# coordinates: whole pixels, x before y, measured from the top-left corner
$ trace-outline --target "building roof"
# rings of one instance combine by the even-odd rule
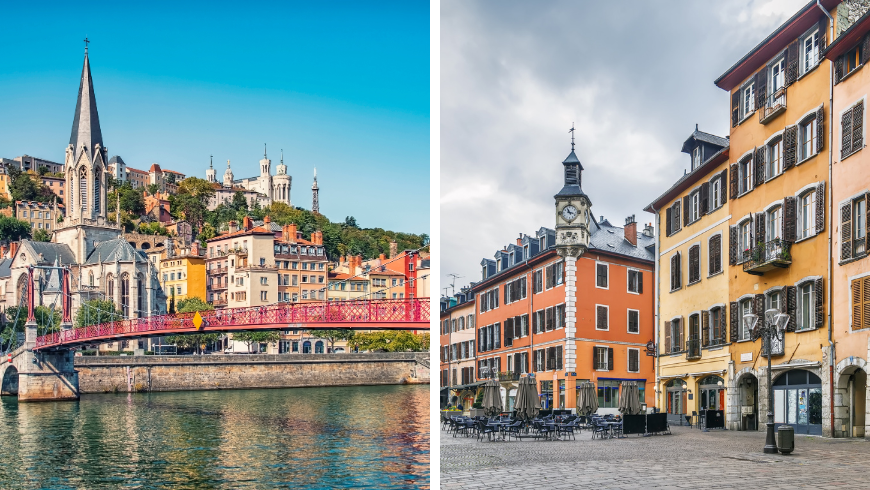
[[[695,184],[706,176],[723,162],[727,162],[729,157],[729,147],[725,147],[692,171],[685,174],[673,185],[644,209],[644,211],[655,214],[678,195]]]
[[[690,153],[694,145],[690,144],[694,141],[699,141],[709,143],[723,148],[729,146],[730,142],[728,138],[725,138],[697,130],[697,124],[696,129],[683,144],[681,151],[685,153]]]
[[[594,250],[618,254],[638,259],[644,260],[655,261],[654,251],[650,250],[650,246],[654,246],[655,242],[654,236],[647,236],[642,233],[642,229],[637,231],[637,246],[633,245],[625,239],[624,232],[624,228],[613,226],[605,220],[604,222],[595,227],[591,227],[591,233],[589,247],[590,251]]]
[[[12,258],[2,258],[0,261],[0,277],[11,277],[11,268]]]
[[[86,49],[79,91],[71,133],[70,142],[74,149],[74,161],[78,161],[79,156],[84,148],[93,159],[92,150],[97,143],[103,148],[103,143],[93,85],[88,55]]]
[[[165,170],[161,170],[165,173],[171,173],[179,175],[186,175],[182,173],[173,170],[163,169]]]
[[[842,55],[848,50],[859,43],[861,39],[870,29],[870,9],[869,9],[847,29],[841,33],[839,37],[827,46],[823,53],[825,57],[832,60]]]
[[[30,240],[21,240],[21,245],[19,250],[24,250],[39,262],[49,263],[53,263],[57,262],[61,265],[75,264],[76,260],[74,255],[68,245],[49,242],[38,242]]]
[[[330,271],[329,270],[328,275],[329,280],[346,281],[350,280],[351,281],[356,281],[367,282],[367,279],[363,277],[350,275],[350,274],[338,272]]]
[[[212,242],[221,240],[229,238],[232,238],[250,235],[274,235],[274,233],[262,227],[255,227],[249,230],[242,230],[217,236],[206,241],[207,242]]]
[[[118,155],[113,155],[110,159],[108,163],[110,165],[117,163],[125,164],[125,163],[122,158]]]
[[[128,172],[139,173],[144,174],[148,174],[148,172],[143,170],[136,169],[128,166],[127,168]]]
[[[404,277],[404,274],[388,269],[383,266],[378,266],[368,271],[368,275],[380,275],[395,276],[399,276]]]
[[[149,169],[149,173],[152,172],[162,172],[161,168],[160,168],[159,164],[155,163],[152,163],[151,167]]]
[[[97,244],[87,259],[85,264],[95,264],[119,261],[120,262],[143,262],[147,260],[144,254],[136,250],[123,238],[118,238]]]
[[[811,0],[806,5],[763,40],[748,53],[715,80],[714,84],[723,89],[730,91],[786,47],[818,21],[820,16],[826,16],[818,9],[816,0]],[[842,0],[821,0],[822,6],[827,12],[839,4]]]
[[[53,206],[53,203],[38,202],[32,201],[15,201],[16,205],[23,204],[25,204],[31,206],[45,207],[49,207]],[[63,204],[58,203],[57,206],[59,208],[64,208]]]

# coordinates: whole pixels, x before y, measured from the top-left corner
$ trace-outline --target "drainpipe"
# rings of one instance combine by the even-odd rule
[[[834,381],[835,347],[832,339],[833,327],[833,317],[831,308],[833,288],[831,279],[832,267],[833,207],[833,185],[832,176],[833,154],[832,150],[834,142],[833,137],[833,103],[834,69],[833,63],[829,63],[829,111],[830,115],[828,152],[829,156],[828,183],[828,215],[828,250],[826,291],[827,295],[826,302],[827,308],[829,355],[830,415],[831,438],[834,438]],[[821,4],[820,0],[816,0],[816,4],[829,20],[829,43],[834,41],[834,19]]]
[[[655,364],[656,372],[654,393],[656,394],[656,407],[658,407],[659,399],[660,369],[658,342],[660,335],[660,267],[660,216],[658,211],[650,205],[656,218],[655,263],[656,295],[655,296],[655,320],[654,329],[655,333],[654,344],[656,348]]]

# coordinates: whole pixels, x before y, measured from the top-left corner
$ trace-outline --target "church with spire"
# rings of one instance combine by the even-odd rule
[[[107,202],[108,151],[102,135],[88,53],[86,46],[84,61],[69,143],[65,150],[64,173],[67,192],[66,215],[53,232],[51,242],[36,242],[24,239],[11,255],[9,285],[6,289],[6,304],[26,304],[21,300],[26,296],[27,268],[36,265],[69,267],[71,271],[72,312],[74,317],[83,302],[92,299],[107,299],[113,301],[126,318],[137,318],[165,312],[167,298],[160,284],[156,270],[143,251],[134,249],[122,236],[123,230],[119,224],[108,219],[108,213],[116,211],[120,204]],[[56,273],[37,270],[37,277],[41,284],[38,304],[49,306],[55,303],[60,307],[59,289],[52,289],[52,284],[59,284],[59,278],[50,277]]]
[[[274,202],[282,202],[291,206],[291,197],[292,178],[287,172],[287,166],[284,162],[282,149],[280,163],[277,167],[275,176],[271,172],[271,162],[264,145],[264,156],[259,162],[260,176],[239,179],[235,179],[229,159],[221,182],[217,182],[217,176],[212,162],[206,173],[206,179],[215,186],[215,197],[210,204],[210,208],[226,201],[231,201],[236,191],[241,191],[251,207],[256,202],[265,207]]]

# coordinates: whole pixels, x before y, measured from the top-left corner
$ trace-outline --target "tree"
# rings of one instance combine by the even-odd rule
[[[242,191],[238,191],[234,193],[233,198],[231,203],[231,207],[236,211],[242,211],[247,212],[249,208],[248,203]]]
[[[167,340],[171,343],[183,348],[194,348],[198,354],[209,344],[216,342],[221,339],[221,334],[215,333],[204,333],[202,334],[193,334],[170,336]],[[197,297],[193,296],[188,298],[178,301],[176,309],[177,313],[189,313],[207,311],[214,311],[214,306]],[[174,301],[174,294],[171,300]]]
[[[32,239],[33,241],[42,242],[50,242],[51,238],[51,234],[44,229],[40,229],[35,230],[37,231],[33,233]]]
[[[146,189],[150,195],[154,196],[159,190],[159,185],[155,184],[149,184],[146,188]]]
[[[51,308],[40,305],[34,309],[34,315],[38,328],[38,332],[54,333],[60,331],[61,315],[58,309]],[[26,310],[22,313],[26,314]]]
[[[0,240],[9,242],[18,241],[24,238],[30,238],[32,230],[31,226],[28,222],[5,216],[0,216]]]
[[[147,223],[140,223],[138,227],[138,232],[142,234],[151,235],[157,235],[170,236],[169,232],[161,223],[157,222],[149,222]]]
[[[347,329],[327,329],[325,330],[312,330],[308,333],[313,337],[323,339],[329,343],[329,349],[331,352],[335,352],[334,345],[336,341],[352,339],[355,333],[353,330]]]
[[[43,166],[39,166],[37,171],[39,175],[40,176],[44,176],[49,173],[50,169],[46,166],[42,165]]]
[[[355,350],[372,351],[401,352],[414,351],[412,352],[427,351],[429,348],[429,334],[413,334],[407,331],[377,331],[369,333],[359,333],[353,336],[349,341],[348,345]]]
[[[205,223],[203,226],[201,231],[197,237],[198,240],[202,242],[203,247],[206,241],[218,235],[214,227],[211,223]]]
[[[3,330],[0,334],[0,343],[11,346],[17,343],[17,333],[24,333],[24,328],[27,318],[27,306],[9,306],[5,312],[5,318]]]
[[[23,172],[17,167],[11,165],[6,167],[9,177],[9,192],[13,201],[25,201],[50,202],[54,199],[57,199],[53,192],[38,179],[36,175],[32,175],[27,172]]]
[[[171,214],[177,219],[182,219],[188,221],[195,230],[200,230],[207,218],[208,214],[208,206],[209,202],[214,195],[214,189],[211,183],[204,179],[200,179],[195,177],[191,177],[182,181],[179,185],[177,195],[170,196],[171,210]]]
[[[93,299],[87,301],[82,304],[77,313],[74,321],[75,327],[82,327],[91,325],[95,325],[123,320],[123,314],[115,305],[111,300]]]
[[[168,173],[168,174],[165,179],[167,183],[171,184],[175,184],[176,182],[176,175],[172,173]]]
[[[192,296],[185,299],[180,300],[177,305],[177,313],[189,313],[207,311],[212,311],[215,309],[213,305],[204,301],[200,297]]]
[[[246,344],[248,348],[248,352],[251,352],[253,344],[266,343],[276,343],[280,338],[280,334],[276,331],[244,331],[242,332],[237,332],[233,333],[233,340],[242,342]]]
[[[344,221],[344,225],[349,227],[358,228],[358,226],[355,217],[351,216],[347,216]]]
[[[135,216],[139,216],[145,213],[145,208],[144,197],[142,191],[133,188],[131,182],[126,182],[117,186],[107,194],[107,206],[108,210],[113,211],[116,209],[118,196],[120,195],[120,204],[121,210]]]

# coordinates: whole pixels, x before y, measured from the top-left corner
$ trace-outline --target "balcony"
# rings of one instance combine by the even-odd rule
[[[519,381],[521,374],[517,372],[499,372],[498,375],[498,379],[500,382],[511,381]]]
[[[701,359],[701,343],[700,339],[690,339],[686,341],[686,359],[690,360]]]
[[[786,88],[781,88],[773,94],[767,96],[764,105],[758,109],[759,117],[759,122],[762,124],[766,124],[771,121],[786,110]]]
[[[227,300],[223,299],[225,300],[214,300],[212,303],[214,307],[225,307],[227,304]]]
[[[235,268],[237,272],[252,271],[276,271],[278,267],[274,264],[270,265],[266,264],[261,265],[245,264]]]
[[[744,272],[754,275],[762,275],[766,272],[779,268],[788,268],[792,262],[790,252],[792,242],[777,238],[766,243],[761,243],[750,249],[743,251],[743,268]]]

